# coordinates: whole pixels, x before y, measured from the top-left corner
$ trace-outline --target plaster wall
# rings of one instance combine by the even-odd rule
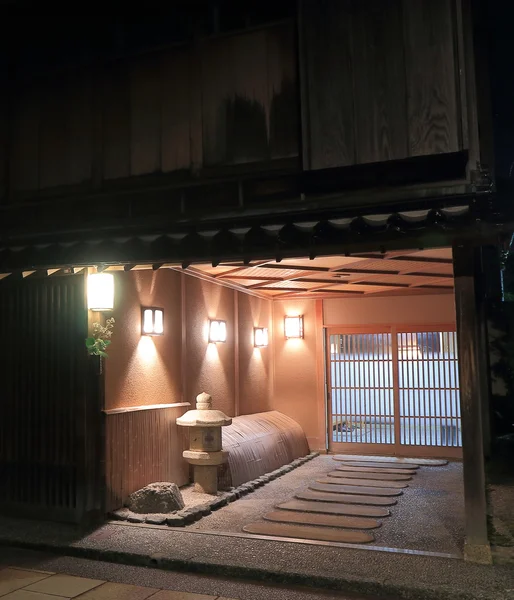
[[[182,402],[181,361],[181,312],[180,273],[164,269],[156,271],[115,272],[115,308],[112,314],[116,321],[109,351],[109,358],[105,360],[106,380],[105,409],[110,409]],[[153,306],[163,308],[165,321],[165,335],[152,337],[141,335],[141,306]]]
[[[194,403],[196,395],[204,391],[212,395],[214,406],[232,416],[270,410],[272,386],[271,347],[256,349],[253,345],[253,327],[268,327],[271,335],[271,301],[255,297],[182,273],[166,269],[155,271],[146,270],[115,273],[116,300],[113,315],[116,320],[115,329],[106,365],[106,410],[112,409],[184,402]],[[152,337],[141,335],[141,306],[156,306],[164,309],[165,335]],[[208,319],[219,319],[227,321],[227,342],[215,344],[208,343]]]
[[[281,412],[295,419],[304,429],[311,451],[324,449],[324,429],[323,378],[322,363],[323,357],[322,344],[321,301],[308,299],[298,300],[291,300],[273,302],[274,344],[274,384],[273,409]],[[284,326],[285,315],[304,315],[304,339],[285,339]]]
[[[272,302],[244,294],[238,293],[239,350],[238,354],[239,406],[239,414],[244,415],[273,410],[272,395],[273,386],[272,359],[273,332],[272,327]],[[254,348],[254,327],[268,327],[269,343],[268,347],[260,348]]]
[[[208,392],[213,397],[213,406],[231,416],[235,414],[236,383],[235,378],[235,342],[236,334],[234,323],[235,292],[231,289],[186,275],[183,279],[185,286],[185,325],[186,329],[185,344],[185,388],[188,401],[194,403],[194,398],[201,392]],[[226,320],[227,324],[227,339],[225,343],[208,343],[208,327],[210,319]]]
[[[342,325],[347,326],[385,324],[420,324],[424,325],[435,324],[455,324],[456,320],[454,300],[454,294],[441,294],[443,295],[385,297],[367,298],[349,298],[329,299],[323,300],[324,326]]]

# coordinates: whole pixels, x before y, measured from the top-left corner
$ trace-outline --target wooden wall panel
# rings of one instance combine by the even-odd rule
[[[365,163],[404,158],[408,156],[408,146],[405,68],[403,37],[402,0],[369,0],[354,3],[353,26],[353,60],[355,107],[356,163]]]
[[[168,54],[162,58],[161,87],[161,168],[164,173],[180,169],[188,169],[191,164],[191,77],[192,62],[191,53],[184,50]]]
[[[106,415],[106,510],[114,510],[121,507],[127,499],[129,494],[151,483],[160,481],[173,482],[180,486],[189,482],[189,468],[182,456],[182,451],[188,447],[188,431],[184,428],[178,427],[174,421],[186,411],[188,407],[171,407],[172,408],[138,410]]]
[[[309,451],[307,440],[301,427],[291,418],[277,411],[267,412],[241,416],[233,419],[232,425],[222,428],[222,436],[223,448],[229,451],[228,464],[228,469],[222,469],[222,484],[236,486],[251,480],[291,462],[295,459],[307,455]]]
[[[69,87],[67,99],[68,103],[68,137],[69,141],[68,156],[68,183],[73,184],[80,184],[90,182],[92,175],[93,147],[93,80],[87,72],[84,76],[76,76]]]
[[[299,156],[299,95],[297,71],[297,51],[296,32],[292,24],[285,24],[271,28],[267,31],[268,79],[269,131],[269,145],[271,158]]]
[[[138,60],[130,66],[130,138],[131,160],[131,175],[138,175],[160,171],[161,164],[161,61],[159,56],[151,56],[150,58]]]
[[[303,4],[302,25],[302,33],[304,65],[303,70],[305,88],[304,142],[307,146],[306,167],[313,169],[320,169],[355,164],[354,100],[353,96],[352,57],[352,0],[305,0]]]
[[[207,165],[215,165],[225,162],[228,154],[227,145],[227,131],[230,126],[230,116],[229,112],[230,104],[234,102],[232,95],[232,62],[233,42],[231,38],[212,41],[202,55],[202,126],[203,148],[203,162]]]
[[[7,174],[8,158],[8,127],[9,129],[8,120],[8,105],[5,97],[0,99],[0,205],[5,201],[5,195],[7,191],[7,180],[8,172]]]
[[[456,87],[457,77],[455,57],[452,6],[450,0],[403,0],[403,7],[405,22],[405,49],[407,73],[407,81],[410,155],[414,156],[455,151],[459,150],[459,116]]]
[[[42,86],[40,105],[39,126],[40,130],[39,147],[40,188],[86,183],[91,179],[92,153],[92,95],[91,84],[88,73],[64,79],[51,79]]]
[[[87,332],[84,285],[84,276],[77,275],[42,279],[28,279],[18,282],[5,280],[0,287],[0,335],[6,342],[0,349],[0,380],[2,384],[2,415],[0,419],[0,511],[42,518],[80,522],[88,510],[94,508],[91,472],[97,457],[87,453],[85,440],[92,440],[92,452],[99,446],[99,430],[90,427],[94,399],[86,395],[88,370],[84,342]]]
[[[392,0],[385,2],[378,0],[303,0],[300,18],[304,167],[308,169],[321,169],[458,151],[462,146],[460,139],[461,118],[458,94],[458,73],[455,48],[456,26],[451,0]]]
[[[14,192],[35,191],[39,188],[39,104],[37,91],[33,88],[20,91],[16,104],[12,126],[13,134],[10,164],[10,183]]]
[[[130,176],[130,106],[129,75],[127,65],[115,63],[108,68],[105,73],[103,89],[103,176],[107,179],[123,178]]]
[[[39,147],[39,159],[40,175],[39,180],[40,188],[44,188],[68,184],[68,153],[69,149],[66,113],[67,113],[67,85],[65,81],[52,79],[45,84],[41,92],[39,130],[40,128]]]
[[[298,125],[297,108],[298,102],[295,53],[295,38],[292,23],[248,33],[217,39],[204,46],[202,57],[202,106],[203,128],[203,157],[206,166],[264,161],[298,154]]]

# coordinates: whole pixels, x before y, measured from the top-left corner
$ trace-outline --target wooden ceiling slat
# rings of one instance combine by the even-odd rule
[[[453,289],[453,273],[450,249],[440,249],[433,252],[418,250],[409,251],[398,251],[386,253],[370,253],[348,256],[330,256],[313,258],[285,259],[281,262],[271,261],[262,261],[248,265],[234,263],[222,264],[215,268],[210,264],[195,265],[195,269],[210,279],[230,283],[240,289],[274,298],[283,298],[291,296],[338,295],[416,294],[424,290],[431,294],[436,290],[444,291]]]

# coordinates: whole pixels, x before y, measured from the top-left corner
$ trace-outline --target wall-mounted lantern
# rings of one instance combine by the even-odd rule
[[[164,334],[163,309],[151,307],[142,307],[142,315],[141,320],[142,328],[141,335],[159,336]]]
[[[260,348],[261,347],[267,347],[269,339],[268,334],[268,329],[263,327],[254,327],[254,347]]]
[[[95,311],[109,311],[114,309],[114,278],[112,274],[106,273],[95,273],[93,274],[89,274],[87,280],[87,295],[88,309]]]
[[[304,337],[304,330],[303,315],[299,315],[297,316],[285,316],[284,324],[285,338],[288,339],[296,339]]]
[[[210,320],[209,325],[209,342],[211,343],[226,342],[227,336],[227,330],[226,321],[218,320]]]

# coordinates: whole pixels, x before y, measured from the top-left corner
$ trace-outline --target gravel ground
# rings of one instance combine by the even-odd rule
[[[384,519],[382,527],[373,531],[376,539],[374,545],[378,546],[454,554],[462,554],[464,535],[464,513],[462,471],[462,463],[453,462],[444,467],[421,467],[399,498],[396,506],[391,507],[391,517]],[[252,493],[221,509],[185,528],[186,531],[220,531],[241,533],[244,525],[254,521],[258,521],[278,504],[292,498],[296,491],[306,488],[309,484],[338,466],[331,456],[320,456],[302,466],[256,490]]]
[[[180,489],[185,506],[187,508],[211,502],[214,498],[214,496],[208,494],[196,492],[194,489],[194,484],[193,484],[180,488]],[[221,491],[217,494],[220,495]]]
[[[497,485],[489,485],[489,509],[492,520],[494,540],[498,545],[505,546],[514,547],[514,514],[513,510],[514,502],[514,486],[510,485]]]

